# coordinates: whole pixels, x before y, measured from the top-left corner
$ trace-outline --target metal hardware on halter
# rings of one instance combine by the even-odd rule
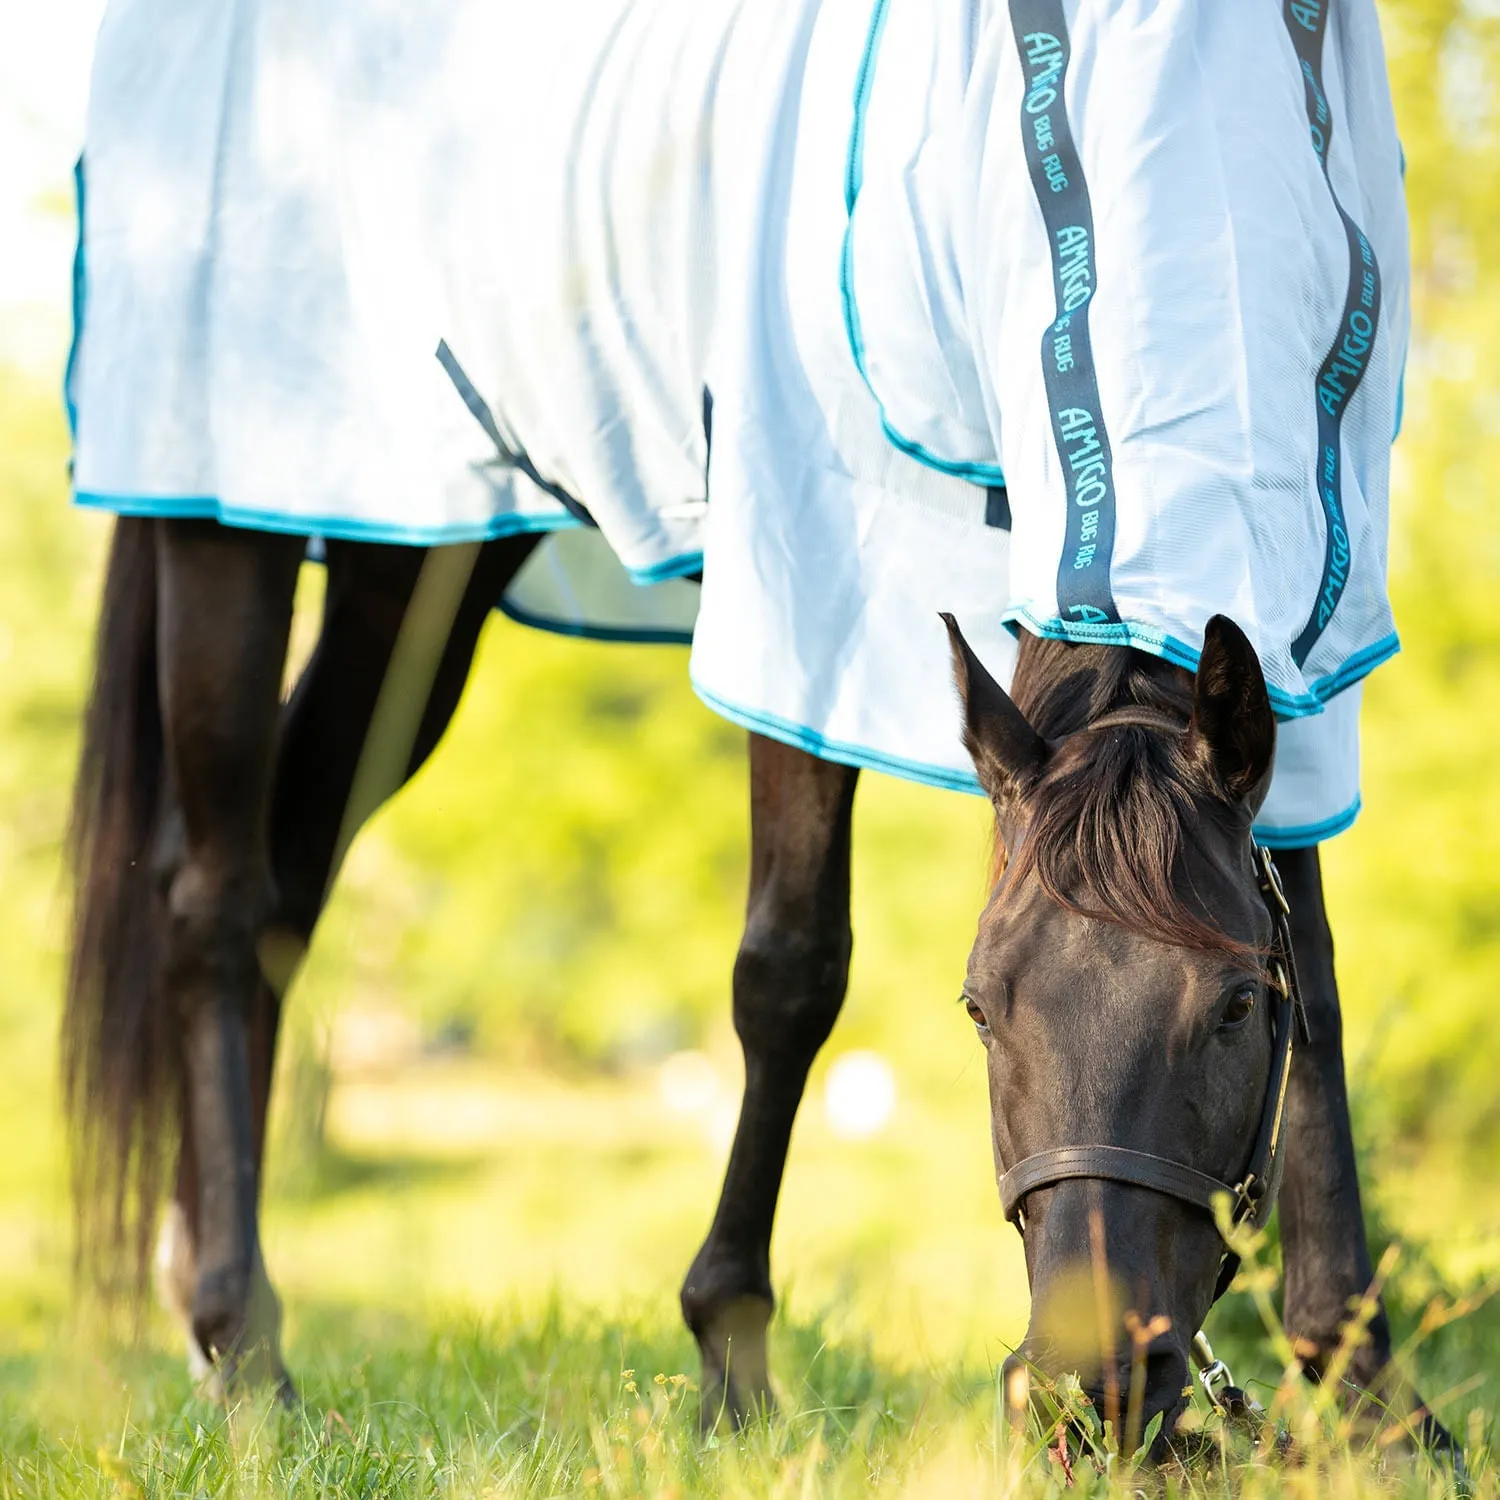
[[[1217,1358],[1205,1334],[1200,1330],[1194,1337],[1192,1348],[1193,1360],[1199,1365],[1198,1379],[1211,1406],[1220,1410],[1223,1392],[1234,1385],[1232,1373],[1224,1361]]]
[[[1293,1006],[1300,1041],[1305,1045],[1310,1042],[1310,1030],[1298,983],[1290,926],[1291,909],[1277,868],[1269,848],[1253,843],[1258,886],[1270,905],[1273,922],[1273,944],[1269,968],[1273,985]]]
[[[1279,1181],[1284,1125],[1294,1039],[1308,1040],[1308,1029],[1293,957],[1289,906],[1270,851],[1252,842],[1257,882],[1272,919],[1272,939],[1268,965],[1273,1009],[1272,1057],[1260,1123],[1245,1170],[1237,1182],[1229,1183],[1169,1158],[1110,1145],[1076,1145],[1042,1151],[1024,1159],[1000,1176],[999,1189],[1004,1213],[1024,1235],[1024,1202],[1030,1192],[1065,1180],[1098,1179],[1121,1182],[1161,1193],[1212,1213],[1219,1194],[1230,1196],[1232,1225],[1263,1224]],[[1225,1293],[1238,1267],[1238,1257],[1226,1246],[1214,1299]]]
[[[1291,912],[1278,871],[1270,851],[1265,845],[1254,845],[1258,874],[1258,883],[1263,892],[1270,894],[1284,917],[1290,918]]]
[[[1198,1380],[1211,1407],[1228,1422],[1242,1424],[1254,1431],[1259,1430],[1264,1408],[1235,1383],[1227,1363],[1217,1357],[1203,1332],[1199,1331],[1193,1340],[1191,1352],[1194,1363],[1199,1367]]]

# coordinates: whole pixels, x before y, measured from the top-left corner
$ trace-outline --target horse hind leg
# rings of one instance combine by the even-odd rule
[[[218,1371],[198,1341],[193,1324],[193,1305],[197,1282],[197,1233],[199,1197],[191,1118],[184,1098],[175,1189],[159,1223],[152,1264],[152,1280],[157,1300],[179,1329],[184,1340],[189,1374],[195,1386],[209,1399],[222,1399],[226,1389]],[[250,1075],[253,1147],[257,1177],[257,1203],[261,1177],[266,1109],[272,1076],[280,994],[262,977],[250,1014],[248,1059]],[[275,1309],[275,1295],[262,1263],[255,1272],[251,1292],[251,1306]],[[288,1400],[295,1394],[289,1377],[274,1359],[267,1370]]]
[[[225,1375],[286,1382],[279,1354],[279,1309],[264,1272],[258,1230],[250,1070],[249,1021],[259,982],[257,943],[274,900],[266,836],[280,686],[302,545],[299,539],[222,529],[213,523],[168,521],[158,524],[159,610],[158,643],[162,714],[174,825],[160,863],[167,915],[164,985],[178,1020],[184,1073],[185,1151],[196,1181],[193,1240],[195,1272],[190,1321],[198,1348]]]
[[[304,957],[348,844],[375,809],[416,774],[443,737],[465,688],[482,627],[511,579],[537,543],[535,536],[516,536],[483,544],[426,549],[360,543],[329,543],[324,619],[316,647],[283,713],[270,815],[270,849],[278,904],[258,945],[262,979],[252,1020],[252,1079],[258,1164],[263,1154],[267,1111],[282,1000]]]
[[[252,1080],[257,1166],[263,1157],[270,1087],[283,998],[305,954],[347,847],[369,816],[418,772],[446,732],[468,679],[480,632],[504,589],[534,547],[537,538],[519,535],[483,544],[426,549],[358,543],[329,543],[324,618],[317,645],[283,713],[271,806],[270,843],[277,904],[258,945],[262,978],[252,1016]]]
[[[270,844],[279,905],[261,943],[261,962],[269,987],[279,999],[300,962],[347,847],[362,824],[424,764],[446,730],[467,682],[481,629],[508,583],[535,544],[535,537],[520,536],[487,543],[422,550],[373,544],[330,543],[328,588],[321,636],[284,712],[271,809]]]
[[[771,1232],[794,1119],[812,1062],[832,1029],[845,995],[852,942],[849,921],[851,822],[857,771],[817,760],[803,752],[752,734],[750,741],[751,803],[751,877],[746,927],[734,969],[733,1012],[745,1059],[745,1092],[723,1188],[713,1223],[680,1291],[683,1314],[698,1343],[702,1362],[702,1421],[710,1428],[726,1413],[738,1424],[774,1404],[767,1359],[767,1330],[774,1303],[768,1263]]]
[[[372,810],[418,770],[444,734],[468,678],[480,631],[494,604],[536,543],[525,536],[434,552],[404,547],[330,541],[322,628],[315,649],[282,712],[270,810],[269,839],[276,903],[258,942],[260,977],[249,1019],[251,1121],[258,1191],[262,1185],[269,1103],[283,999],[305,954],[345,845]],[[179,1167],[175,1200],[164,1218],[157,1245],[156,1282],[159,1300],[186,1330],[191,1374],[202,1384],[212,1372],[191,1330],[191,1307],[196,1278],[197,1174],[188,1137]],[[420,709],[420,719],[404,714],[406,744],[389,745],[366,761],[367,744],[388,679],[390,690]]]
[[[189,1376],[202,1393],[211,1399],[221,1399],[224,1390],[213,1365],[203,1351],[193,1330],[193,1305],[197,1276],[194,1229],[180,1192],[166,1207],[159,1226],[153,1262],[153,1281],[158,1301],[179,1329],[184,1340]],[[189,1202],[196,1208],[196,1199]]]

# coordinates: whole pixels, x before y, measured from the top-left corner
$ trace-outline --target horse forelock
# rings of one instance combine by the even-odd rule
[[[1234,832],[1232,811],[1211,788],[1180,737],[1153,726],[1119,725],[1084,731],[1088,721],[1115,707],[1142,706],[1186,714],[1191,705],[1189,679],[1173,667],[1119,648],[1071,648],[1038,642],[1057,669],[1065,665],[1064,653],[1090,651],[1090,661],[1066,663],[1074,670],[1017,671],[1017,696],[1029,689],[1031,722],[1056,745],[1049,767],[1028,794],[1028,818],[1017,848],[1009,854],[997,839],[994,884],[1007,872],[1012,888],[1032,874],[1048,897],[1063,908],[1174,946],[1245,962],[1259,959],[1259,949],[1227,934],[1193,884],[1191,867]]]

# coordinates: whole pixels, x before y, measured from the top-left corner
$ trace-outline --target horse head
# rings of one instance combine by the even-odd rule
[[[987,1056],[994,1156],[1006,1213],[1023,1233],[1033,1309],[1026,1340],[1007,1363],[1007,1383],[1076,1372],[1101,1414],[1114,1416],[1117,1441],[1162,1414],[1162,1442],[1187,1403],[1191,1339],[1234,1268],[1212,1210],[1221,1187],[1236,1218],[1263,1222],[1276,1191],[1296,986],[1273,867],[1252,840],[1251,823],[1270,785],[1276,728],[1259,659],[1239,627],[1220,615],[1209,622],[1196,677],[1122,648],[1049,646],[1055,658],[1090,653],[1088,670],[1054,669],[1045,689],[1025,681],[1028,637],[1011,699],[992,679],[948,617],[967,746],[996,813],[997,873],[969,960],[963,999]],[[1136,660],[1101,691],[1104,658]]]

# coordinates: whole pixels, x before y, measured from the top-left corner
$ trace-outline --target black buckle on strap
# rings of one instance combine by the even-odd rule
[[[1253,847],[1258,885],[1270,911],[1273,925],[1271,968],[1271,983],[1293,1006],[1300,1041],[1306,1046],[1311,1040],[1310,1029],[1298,982],[1290,924],[1291,909],[1270,849],[1256,843]]]

